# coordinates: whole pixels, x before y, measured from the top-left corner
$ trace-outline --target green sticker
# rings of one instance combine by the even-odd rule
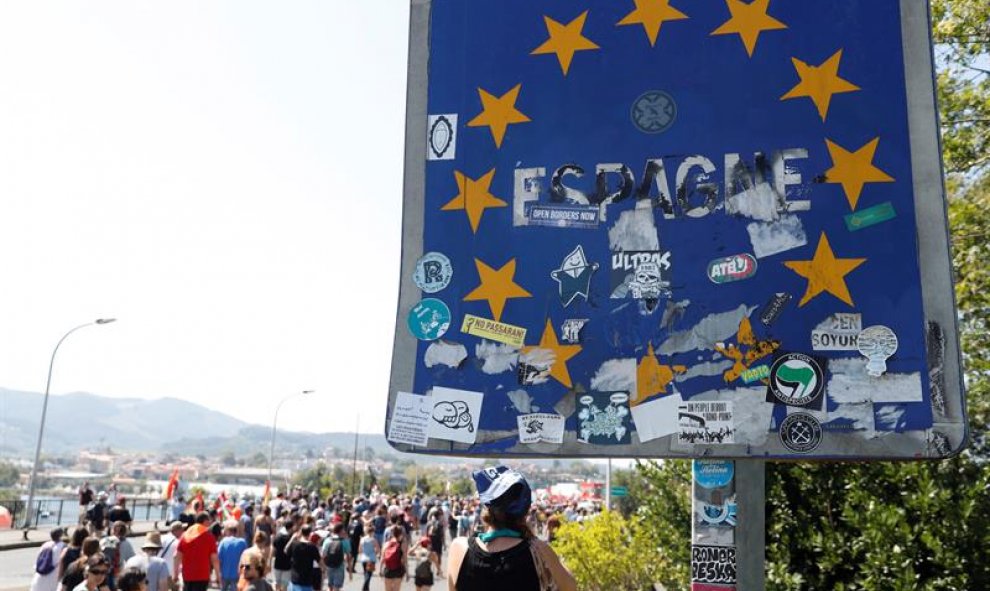
[[[741,377],[746,384],[769,377],[770,373],[770,368],[766,365],[762,365],[746,370],[741,373]]]
[[[881,204],[844,216],[846,226],[849,231],[855,231],[890,220],[896,217],[896,213],[891,202],[886,202]]]

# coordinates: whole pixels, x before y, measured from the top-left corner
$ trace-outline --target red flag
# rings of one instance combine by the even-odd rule
[[[178,486],[179,478],[179,472],[177,468],[174,468],[171,476],[169,479],[164,495],[165,500],[169,500],[173,497]]]
[[[203,511],[206,509],[205,502],[202,491],[197,493],[195,500],[198,506],[197,511]]]

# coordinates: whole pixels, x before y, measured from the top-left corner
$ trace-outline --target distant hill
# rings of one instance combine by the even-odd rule
[[[87,393],[72,393],[51,396],[46,420],[44,450],[53,453],[73,452],[83,448],[106,446],[122,451],[155,451],[161,449],[163,442],[196,437],[208,432],[220,437],[233,437],[249,424],[232,417],[183,400],[168,398],[149,400],[104,397]],[[24,457],[33,453],[43,401],[43,394],[0,388],[0,456],[18,455]]]
[[[49,453],[69,453],[88,448],[108,446],[116,451],[168,452],[180,454],[216,456],[232,450],[240,458],[259,452],[268,454],[271,432],[269,427],[250,424],[197,404],[173,398],[149,400],[105,397],[88,393],[72,393],[51,396],[46,421],[44,450]],[[43,399],[42,394],[0,388],[0,457],[13,456],[28,457],[33,454]],[[337,448],[341,456],[349,457],[353,453],[354,433],[302,433],[279,429],[278,446],[280,453],[321,453],[329,447]],[[360,434],[360,450],[370,447],[376,454],[395,453],[381,434]]]
[[[215,457],[231,451],[239,458],[247,458],[259,452],[267,456],[271,437],[270,427],[250,424],[194,403],[172,398],[149,400],[105,397],[88,393],[72,393],[51,396],[46,422],[44,452],[59,454],[72,454],[82,449],[108,446],[115,451],[154,452]],[[43,399],[43,394],[0,388],[0,458],[15,456],[27,458],[33,454]],[[354,447],[354,433],[309,433],[280,430],[277,442],[279,454],[321,454],[329,448],[336,448],[338,457],[351,458]],[[378,456],[385,454],[422,460],[422,456],[400,453],[391,448],[382,434],[361,433],[359,443],[361,453],[369,447]],[[431,456],[428,463],[465,463],[463,458]],[[526,460],[538,466],[549,467],[553,460]],[[479,458],[466,463],[483,463]]]
[[[230,451],[236,452],[237,457],[246,457],[259,452],[268,455],[272,428],[254,425],[249,425],[242,428],[233,436],[189,437],[175,440],[167,445],[167,451],[190,455],[215,455]],[[307,449],[319,454],[328,448],[336,448],[340,457],[352,457],[354,446],[354,433],[315,433],[293,432],[279,429],[277,436],[278,453],[304,453]],[[377,454],[390,453],[394,455],[400,455],[389,446],[383,435],[361,433],[359,440],[360,451],[369,447]]]

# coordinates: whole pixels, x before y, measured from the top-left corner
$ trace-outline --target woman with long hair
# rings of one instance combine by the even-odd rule
[[[385,583],[385,591],[399,591],[401,584],[407,573],[407,567],[406,558],[408,550],[408,543],[406,539],[404,528],[397,524],[390,527],[391,536],[382,549],[381,574]]]
[[[502,465],[473,472],[473,476],[483,508],[481,517],[485,525],[485,531],[475,538],[457,538],[451,545],[448,560],[448,591],[576,591],[576,581],[549,545],[537,538],[525,521],[532,502],[532,494],[529,484],[519,472]]]
[[[85,537],[81,545],[81,555],[74,561],[68,564],[65,569],[61,579],[61,591],[73,591],[80,583],[84,582],[86,577],[85,571],[88,558],[99,552],[99,538],[92,537]],[[85,532],[89,531],[84,528],[79,528]]]
[[[58,570],[58,580],[61,581],[69,566],[76,561],[82,556],[82,547],[83,541],[88,537],[88,532],[85,527],[79,526],[73,529],[69,545],[64,548],[59,559]]]
[[[362,591],[369,591],[370,584],[381,549],[374,535],[375,530],[373,525],[369,523],[365,528],[365,534],[361,539],[359,544],[360,550],[358,561],[362,566],[364,575],[364,582],[362,587]]]

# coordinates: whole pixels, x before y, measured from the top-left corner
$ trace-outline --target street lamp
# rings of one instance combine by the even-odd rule
[[[277,425],[278,414],[281,407],[288,400],[297,396],[312,394],[316,390],[304,390],[302,391],[291,394],[282,399],[276,407],[273,421],[268,468],[268,481],[270,484],[272,477],[272,472],[275,444]]]
[[[50,387],[55,357],[61,344],[69,335],[78,330],[93,325],[102,325],[116,322],[116,318],[102,318],[83,324],[71,329],[59,340],[54,349],[51,357],[43,402],[43,406],[33,465],[29,485],[29,491],[23,527],[24,533],[24,539],[27,539],[27,533],[30,526],[31,512],[36,486],[36,481],[46,418]]]

